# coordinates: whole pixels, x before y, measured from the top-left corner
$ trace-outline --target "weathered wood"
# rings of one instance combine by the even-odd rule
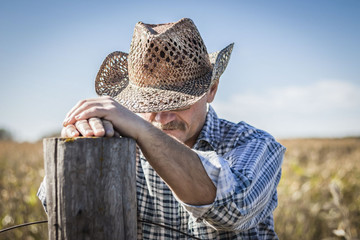
[[[137,224],[136,205],[135,150],[135,140],[127,138],[77,138],[73,139],[61,138],[44,139],[44,150],[46,178],[49,239],[132,239],[136,239]]]

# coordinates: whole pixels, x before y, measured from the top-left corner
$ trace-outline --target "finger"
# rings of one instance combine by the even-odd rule
[[[75,116],[76,116],[75,112],[78,112],[79,114],[79,110],[81,113],[81,109],[83,109],[87,107],[88,105],[97,101],[99,101],[99,98],[91,98],[93,99],[88,99],[79,101],[66,115],[66,116],[63,122],[63,126],[65,126],[70,123],[70,119],[71,119]],[[107,97],[100,97],[104,99]],[[71,123],[72,125],[75,121]]]
[[[89,124],[87,120],[80,120],[76,122],[75,125],[77,129],[82,135],[87,137],[92,136],[94,136],[94,133]]]
[[[82,106],[73,113],[70,117],[65,125],[72,124],[80,120],[85,120],[96,117],[99,118],[105,118],[107,115],[109,111],[100,103],[94,103],[85,107]]]
[[[99,117],[94,115],[92,116],[81,118],[80,118],[76,116],[83,115],[83,113],[88,111],[93,112],[95,112],[98,106],[99,108],[101,104],[97,103],[92,103],[87,101],[87,102],[84,103],[76,109],[64,120],[63,125],[65,126],[69,124],[76,124],[74,123],[80,120],[86,120],[92,117]],[[76,117],[78,118],[75,118]]]
[[[102,120],[99,118],[90,118],[88,121],[88,122],[96,137],[103,137],[105,134],[105,129],[103,125]]]
[[[61,137],[67,138],[65,137],[77,137],[81,134],[76,130],[76,128],[73,124],[69,125],[65,127],[63,127],[61,133]]]
[[[64,124],[71,114],[78,108],[87,101],[85,100],[81,100],[72,108],[71,109],[67,114],[66,114],[63,125],[64,125]]]
[[[81,101],[81,105],[75,106],[72,110],[70,114],[68,114],[64,120],[63,125],[65,126],[69,124],[75,124],[75,123],[77,119],[73,118],[81,112],[88,108],[89,108],[89,101],[85,100],[83,101]]]
[[[122,136],[118,133],[120,132],[114,131],[114,137],[120,137]]]
[[[107,137],[113,137],[114,135],[114,130],[112,122],[111,122],[107,120],[103,119],[102,121],[105,131],[106,138]]]
[[[89,119],[93,117],[96,117],[101,118],[105,117],[109,109],[109,107],[113,107],[114,100],[110,97],[106,96],[98,98],[86,100],[83,104],[76,109],[69,115],[67,119],[64,120],[64,126],[75,123],[76,121],[81,120]]]

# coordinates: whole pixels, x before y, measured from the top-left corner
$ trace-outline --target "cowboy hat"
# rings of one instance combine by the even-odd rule
[[[103,62],[95,80],[95,89],[99,96],[109,95],[126,107],[134,112],[158,112],[179,109],[193,104],[203,97],[212,85],[223,73],[228,63],[233,46],[233,42],[221,51],[208,54],[204,43],[192,19],[184,18],[175,23],[157,24],[145,24],[139,21],[135,27],[129,54],[118,51],[109,54]]]

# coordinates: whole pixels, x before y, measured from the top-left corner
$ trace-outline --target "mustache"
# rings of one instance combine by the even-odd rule
[[[158,128],[162,130],[177,130],[184,131],[186,130],[186,126],[185,123],[178,121],[172,121],[164,125],[158,122],[152,122],[153,125]]]

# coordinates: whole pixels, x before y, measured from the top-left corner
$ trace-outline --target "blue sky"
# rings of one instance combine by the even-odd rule
[[[176,21],[183,17],[189,17],[195,22],[210,52],[219,50],[234,41],[235,46],[227,69],[221,78],[220,87],[213,105],[219,116],[235,121],[243,121],[268,131],[278,138],[303,137],[339,137],[360,134],[360,1],[354,0],[286,1],[274,0],[250,1],[167,1],[34,1],[1,1],[0,6],[0,128],[10,129],[18,140],[32,141],[60,129],[62,121],[67,111],[80,99],[95,97],[94,80],[100,65],[107,54],[119,50],[128,52],[134,27],[139,20],[148,23],[160,23]]]

